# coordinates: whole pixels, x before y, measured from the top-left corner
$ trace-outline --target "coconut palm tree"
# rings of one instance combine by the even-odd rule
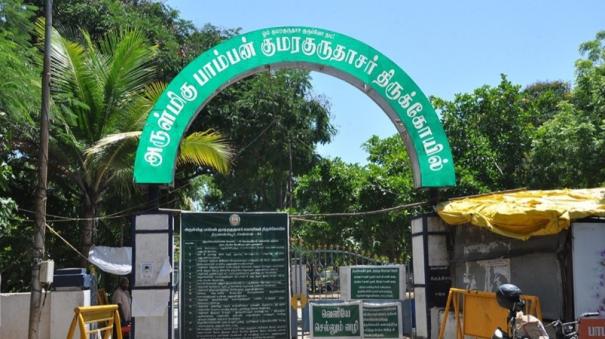
[[[68,40],[55,31],[52,36],[51,69],[52,96],[54,104],[53,127],[51,131],[51,162],[55,164],[55,169],[60,171],[77,185],[82,199],[82,211],[83,223],[80,229],[80,246],[85,255],[91,247],[95,221],[105,193],[111,188],[132,187],[132,168],[136,144],[149,110],[164,89],[164,84],[153,82],[155,71],[152,63],[158,47],[149,45],[141,32],[134,30],[126,30],[109,34],[95,44],[87,32],[82,32],[82,43]],[[223,173],[227,173],[232,151],[218,133],[209,131],[193,133],[186,137],[181,144],[179,159],[181,163],[192,163],[199,166],[207,166]],[[43,31],[40,23],[37,30]]]

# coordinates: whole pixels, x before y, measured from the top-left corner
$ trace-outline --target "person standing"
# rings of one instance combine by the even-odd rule
[[[119,280],[119,286],[114,292],[112,296],[111,300],[113,304],[118,304],[119,311],[122,325],[129,324],[131,320],[131,304],[132,300],[129,291],[129,280],[125,277],[121,277]]]

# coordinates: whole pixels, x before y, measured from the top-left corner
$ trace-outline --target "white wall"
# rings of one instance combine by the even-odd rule
[[[50,339],[64,339],[66,335],[74,315],[74,309],[78,306],[90,306],[90,290],[86,290],[82,291],[53,291],[51,296],[50,335]],[[75,331],[74,335],[75,339],[80,334],[79,329]]]
[[[163,316],[149,317],[142,317],[140,316],[135,318],[136,325],[135,334],[136,338],[169,338],[168,320],[168,312],[164,312]],[[226,323],[225,326],[229,326]]]
[[[439,334],[441,324],[444,320],[445,313],[444,310],[445,309],[433,307],[430,311],[431,315],[431,339],[437,339]],[[449,311],[448,318],[446,325],[444,336],[445,339],[456,339],[456,327],[455,316],[454,312]],[[460,319],[463,319],[463,315],[459,314]]]
[[[56,291],[48,292],[44,301],[44,294],[42,295],[43,305],[39,329],[40,339],[65,339],[69,326],[74,314],[74,308],[78,306],[86,306],[90,305],[90,291],[83,291]],[[29,309],[30,293],[7,293],[0,295],[0,338],[6,339],[28,338]],[[75,334],[79,336],[79,329]]]
[[[28,338],[28,332],[30,293],[9,293],[0,295],[0,302],[2,305],[1,309],[0,338]],[[47,299],[43,306],[42,311],[41,319],[39,327],[39,333],[41,333],[41,338],[49,338],[50,320],[50,303],[47,295]]]

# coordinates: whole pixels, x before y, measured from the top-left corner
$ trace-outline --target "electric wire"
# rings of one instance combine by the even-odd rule
[[[414,203],[405,204],[383,209],[359,212],[339,213],[326,213],[304,214],[297,214],[289,215],[291,220],[314,223],[328,223],[325,221],[315,220],[306,218],[313,217],[344,217],[361,216],[381,214],[399,210],[423,206],[430,203],[426,201]],[[67,246],[75,252],[81,257],[88,261],[90,260],[74,246],[47,223],[45,223],[46,228],[54,235],[64,242]],[[95,218],[67,218],[58,220],[58,222],[65,221],[96,220],[109,219],[102,217]],[[35,222],[30,219],[24,219],[21,221],[31,222]],[[30,213],[32,211],[21,209],[20,210]],[[177,209],[176,212],[184,210]],[[62,218],[61,216],[53,216]],[[116,218],[117,216],[111,217]]]
[[[429,204],[428,200],[421,202],[407,204],[404,204],[388,208],[376,210],[358,212],[338,213],[326,213],[304,214],[295,214],[289,216],[291,217],[297,218],[312,217],[343,217],[360,216],[380,214],[386,213],[399,210],[423,206]]]
[[[267,125],[264,129],[245,146],[239,150],[239,152],[235,155],[237,156],[241,155],[244,151],[259,139],[271,126],[275,124],[277,120],[275,118],[271,123]]]
[[[156,209],[155,207],[142,210],[137,209],[143,206],[148,205],[147,201],[146,203],[141,204],[107,215],[90,218],[70,217],[48,214],[47,215],[57,219],[50,219],[46,221],[48,222],[59,223],[63,222],[82,221],[91,221],[89,220],[97,221],[115,219],[123,218],[132,216],[141,213],[152,211]],[[29,214],[35,215],[35,212],[33,211],[21,208],[18,208],[18,210]],[[170,204],[177,201],[179,198],[175,198],[162,202],[165,204]],[[137,210],[136,212],[132,213],[125,213],[131,210]]]
[[[293,214],[289,215],[293,220],[306,221],[312,221],[304,218],[337,217],[352,217],[382,214],[399,210],[429,205],[429,201],[419,202],[399,205],[387,208],[376,210],[353,212],[329,213],[311,213]],[[56,218],[56,220],[48,220],[48,222],[58,222],[79,221],[96,220],[94,221],[115,219],[127,217],[143,212],[155,210],[155,208],[151,208],[134,213],[122,214],[114,213],[106,216],[102,216],[91,218],[73,218],[48,214],[46,215]],[[27,209],[19,208],[18,210],[31,214],[35,214],[35,212]],[[174,203],[179,198],[175,198],[163,203]],[[137,206],[123,210],[124,212],[130,210],[138,208]],[[179,208],[174,211],[184,211]]]

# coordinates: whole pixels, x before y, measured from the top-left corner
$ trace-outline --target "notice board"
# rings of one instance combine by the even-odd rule
[[[339,274],[341,285],[341,300],[374,300],[378,299],[395,300],[402,300],[406,289],[405,284],[405,266],[401,265],[360,265],[356,266],[341,266],[339,269]]]
[[[187,339],[200,338],[290,338],[289,258],[288,245],[289,235],[288,216],[284,213],[183,213],[181,219],[181,264],[180,320],[181,338]]]
[[[362,313],[360,300],[351,302],[342,302],[330,304],[310,303],[311,338],[336,339],[362,339],[362,328],[361,313]]]
[[[362,308],[363,338],[382,338],[397,339],[402,338],[402,321],[401,302],[390,302],[388,303],[363,303]]]

